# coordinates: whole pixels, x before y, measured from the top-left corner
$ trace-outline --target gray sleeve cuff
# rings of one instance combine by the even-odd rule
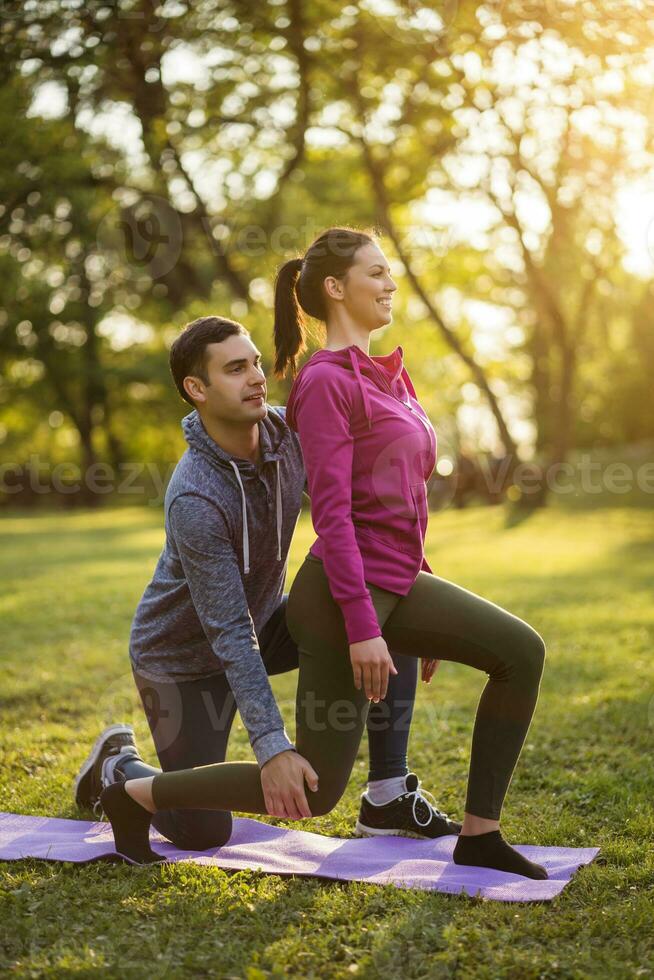
[[[284,729],[270,732],[258,738],[252,747],[259,767],[261,768],[272,758],[276,755],[289,750],[295,750],[295,746],[288,738]]]

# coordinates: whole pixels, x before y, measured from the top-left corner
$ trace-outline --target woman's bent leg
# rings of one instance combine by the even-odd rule
[[[545,656],[544,642],[537,632],[526,623],[500,607],[446,580],[425,572],[420,572],[410,592],[398,602],[383,626],[383,636],[394,653],[466,663],[489,674],[489,679],[480,698],[473,732],[466,812],[491,820],[499,820],[503,803],[535,709]]]

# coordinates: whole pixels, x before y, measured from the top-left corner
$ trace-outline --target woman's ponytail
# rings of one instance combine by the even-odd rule
[[[274,335],[275,357],[274,372],[279,377],[283,377],[289,365],[293,376],[297,369],[297,357],[306,349],[305,324],[303,315],[296,292],[298,278],[302,268],[302,259],[297,258],[288,261],[279,269],[275,284],[274,307]]]

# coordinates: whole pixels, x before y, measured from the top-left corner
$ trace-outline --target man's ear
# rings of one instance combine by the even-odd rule
[[[204,393],[204,386],[200,379],[193,376],[186,376],[183,381],[183,386],[186,392],[193,401],[197,403],[203,403],[206,401],[206,397]]]

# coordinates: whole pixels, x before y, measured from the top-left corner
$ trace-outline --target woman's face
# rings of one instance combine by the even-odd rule
[[[353,263],[342,280],[329,277],[325,280],[325,287],[328,297],[328,302],[337,302],[346,311],[354,321],[372,331],[388,324],[392,321],[392,295],[397,287],[390,274],[390,270],[386,257],[377,245],[370,243],[359,248],[355,254]]]

